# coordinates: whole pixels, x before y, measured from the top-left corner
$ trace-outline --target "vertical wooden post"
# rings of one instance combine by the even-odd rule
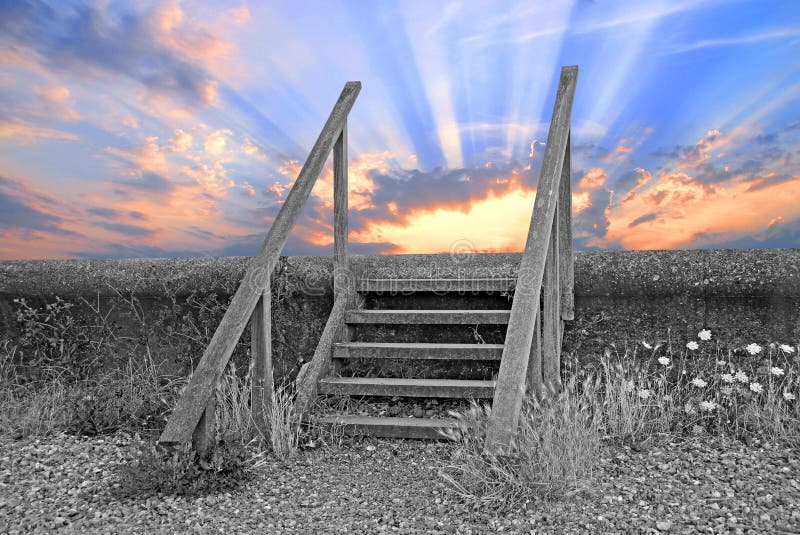
[[[335,296],[348,291],[349,273],[348,238],[348,165],[347,142],[347,124],[346,121],[336,141],[333,149],[334,167],[334,290]]]
[[[543,379],[548,390],[554,391],[560,388],[560,357],[561,319],[559,263],[559,215],[560,207],[557,207],[550,236],[543,280],[542,348],[543,356]]]
[[[251,316],[250,324],[252,369],[251,374],[251,411],[256,427],[263,437],[268,437],[270,432],[268,421],[268,415],[271,410],[274,386],[271,356],[271,291],[270,276],[267,276],[266,288],[262,290],[261,295]]]
[[[201,459],[205,459],[209,457],[215,444],[216,420],[215,414],[216,404],[216,393],[214,393],[207,404],[195,429],[192,435],[192,447]]]
[[[350,270],[348,247],[349,215],[348,154],[348,133],[347,122],[346,121],[333,147],[334,174],[334,299],[344,295],[347,300],[346,309],[356,308],[355,280]],[[335,334],[336,341],[349,341],[353,339],[353,328],[345,323],[341,323]],[[329,372],[334,375],[339,375],[339,362],[331,360]]]
[[[537,307],[533,320],[534,322],[534,332],[528,366],[528,375],[527,382],[529,395],[533,395],[540,399],[543,397],[545,391],[543,382],[542,363],[542,353],[541,322],[542,318],[541,307]]]
[[[559,213],[559,246],[560,258],[559,267],[561,291],[561,320],[574,320],[574,268],[572,234],[571,176],[571,135],[568,136],[561,176],[558,215]]]

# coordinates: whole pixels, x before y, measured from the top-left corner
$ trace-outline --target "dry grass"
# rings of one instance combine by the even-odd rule
[[[455,415],[461,422],[460,429],[446,432],[445,436],[458,444],[450,464],[442,469],[442,476],[452,489],[468,502],[498,510],[513,508],[532,500],[548,500],[579,492],[589,484],[596,452],[600,445],[601,433],[601,416],[596,394],[597,381],[586,380],[581,385],[570,379],[562,392],[542,401],[529,397],[524,401],[517,435],[502,456],[484,452],[487,425],[490,408],[475,404],[464,414]]]

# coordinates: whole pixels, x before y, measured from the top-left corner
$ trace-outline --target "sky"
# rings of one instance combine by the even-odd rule
[[[96,2],[0,0],[0,259],[111,258],[255,254],[346,81],[359,80],[364,85],[349,117],[350,252],[360,254],[522,251],[528,229],[561,65],[580,66],[572,117],[573,234],[578,250],[800,247],[800,2],[757,0],[393,1],[179,1]],[[332,173],[329,159],[283,251],[291,256],[332,253]]]

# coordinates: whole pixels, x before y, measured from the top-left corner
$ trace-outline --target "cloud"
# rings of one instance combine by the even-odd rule
[[[36,88],[35,90],[46,102],[46,107],[54,114],[65,120],[79,120],[81,117],[74,109],[69,106],[69,101],[71,94],[70,90],[64,86],[49,86]]]
[[[96,6],[75,6],[70,9],[55,9],[46,4],[37,2],[4,2],[0,7],[0,31],[5,45],[31,50],[44,69],[59,75],[77,76],[99,79],[118,77],[133,80],[154,94],[169,95],[192,107],[215,105],[218,98],[216,83],[211,72],[214,65],[221,64],[231,48],[204,30],[181,26],[182,12],[175,2],[143,13],[132,11],[114,17],[103,4]],[[43,21],[49,21],[48,32],[41,31]]]
[[[232,135],[232,131],[229,129],[221,129],[214,131],[205,136],[204,141],[204,147],[206,154],[214,156],[219,156],[225,152],[228,139],[228,137]]]
[[[596,167],[598,168],[593,168],[586,172],[580,180],[578,186],[580,189],[587,190],[595,189],[603,186],[608,178],[606,171],[602,168]]]
[[[169,163],[166,155],[158,144],[158,137],[154,136],[150,136],[145,139],[145,144],[139,147],[124,149],[113,147],[106,147],[105,152],[113,156],[118,160],[125,164],[129,171],[138,173],[148,171],[156,173],[165,174],[169,172]]]
[[[26,144],[33,143],[41,139],[48,139],[70,141],[76,141],[80,138],[74,134],[51,128],[37,126],[17,118],[7,120],[0,119],[0,138],[7,138],[19,144]]]
[[[786,28],[732,37],[726,37],[711,39],[705,39],[686,44],[677,45],[667,50],[666,54],[678,54],[708,48],[713,48],[727,46],[734,46],[757,43],[774,40],[785,39],[795,39],[800,36],[800,28],[796,27],[794,28]]]
[[[633,228],[641,224],[654,220],[658,217],[656,213],[652,212],[641,216],[635,219],[630,223],[628,224],[628,228]]]
[[[251,15],[249,9],[245,6],[240,6],[229,9],[228,12],[231,16],[235,24],[239,25],[243,25],[247,23],[250,19]]]
[[[175,132],[174,137],[170,139],[170,149],[174,152],[186,153],[191,149],[194,141],[194,138],[192,132],[187,132],[178,128]]]

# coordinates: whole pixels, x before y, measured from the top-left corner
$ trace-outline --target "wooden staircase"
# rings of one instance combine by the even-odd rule
[[[561,73],[531,221],[522,257],[515,277],[401,278],[366,272],[352,265],[348,250],[348,182],[347,119],[362,85],[358,82],[347,82],[260,249],[251,260],[241,284],[159,438],[161,444],[182,444],[191,440],[197,452],[206,456],[215,440],[215,387],[246,327],[250,330],[252,366],[251,407],[254,422],[266,437],[270,431],[266,420],[273,393],[271,337],[271,276],[281,251],[327,159],[333,153],[334,268],[333,272],[334,302],[314,355],[303,367],[296,381],[295,409],[299,415],[310,415],[320,396],[492,399],[492,407],[486,437],[486,451],[497,452],[508,446],[516,430],[522,401],[527,392],[541,397],[560,387],[560,355],[564,321],[573,319],[573,270],[571,220],[570,120],[578,67],[563,67]],[[391,437],[436,438],[440,429],[455,425],[454,419],[374,417],[344,413],[321,415],[320,422],[342,425],[348,431]],[[448,338],[471,325],[495,328],[491,342]],[[375,327],[392,326],[398,336],[376,336]],[[450,308],[442,309],[429,305],[445,302],[456,296]],[[405,367],[416,370],[412,379],[396,371]],[[401,328],[418,328],[401,335]],[[426,340],[432,329],[440,333]],[[464,371],[474,371],[476,376],[466,377]],[[505,297],[513,290],[513,300]]]
[[[363,302],[387,308],[355,308],[346,311],[344,321],[356,341],[334,342],[331,371],[346,370],[349,376],[325,376],[318,381],[317,393],[324,396],[387,397],[473,399],[492,400],[496,384],[491,376],[487,377],[487,370],[496,375],[504,347],[502,343],[480,343],[471,336],[470,328],[481,326],[500,326],[504,332],[510,316],[510,309],[479,309],[392,308],[398,300],[402,307],[419,300],[424,305],[449,303],[454,295],[459,296],[459,301],[469,301],[470,294],[497,295],[513,291],[515,279],[502,278],[498,279],[361,279],[357,286]],[[320,423],[341,426],[346,433],[377,436],[433,439],[440,438],[440,430],[454,427],[458,422],[451,418],[426,418],[371,416],[344,414],[330,414],[315,419]],[[408,378],[388,377],[370,372],[387,360],[401,368],[418,370],[418,375],[424,375],[431,364],[446,372],[434,378]],[[409,327],[411,332],[402,337],[413,341],[383,341],[386,337],[376,336],[374,326]],[[483,369],[483,378],[463,378],[465,365],[475,361],[492,365]],[[460,341],[422,341],[431,338],[455,338],[460,336]],[[501,296],[496,302],[507,307],[509,300]],[[426,326],[428,333],[420,333],[418,327]],[[363,363],[360,367],[349,366],[354,362]],[[484,304],[474,300],[470,305],[477,306]]]

